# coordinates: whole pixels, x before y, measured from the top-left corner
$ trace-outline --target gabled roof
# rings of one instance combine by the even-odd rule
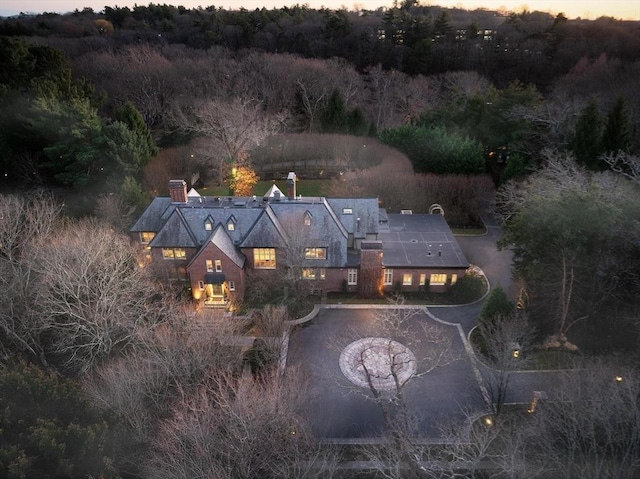
[[[225,229],[224,225],[218,224],[208,239],[203,245],[199,252],[195,255],[190,264],[191,265],[200,255],[206,249],[209,244],[213,244],[239,267],[242,268],[246,259],[246,257],[240,252],[237,249],[234,245],[232,240]]]
[[[274,183],[267,191],[263,197],[266,198],[272,198],[276,196],[276,192],[278,193],[280,197],[284,197],[285,196],[282,191],[278,188],[276,184]]]
[[[239,245],[241,247],[252,248],[275,247],[281,247],[286,241],[286,236],[282,227],[269,205],[268,205],[261,210],[262,213],[255,222]]]
[[[173,208],[170,197],[156,197],[153,200],[133,226],[130,231],[133,232],[157,232],[164,225],[166,218],[162,218],[168,208],[171,212]]]
[[[189,198],[194,197],[200,197],[201,195],[193,188],[191,188],[187,194],[188,199]]]
[[[194,235],[184,216],[180,208],[175,208],[170,216],[149,244],[150,247],[179,247],[188,248],[199,247],[201,243]]]

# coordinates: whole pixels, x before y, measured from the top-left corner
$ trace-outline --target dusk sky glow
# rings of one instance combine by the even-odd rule
[[[457,7],[470,10],[481,8],[519,12],[525,9],[532,11],[537,10],[555,14],[562,12],[569,18],[595,19],[601,16],[609,16],[617,19],[640,20],[640,0],[472,0],[421,0],[422,5],[438,5],[446,7]],[[310,0],[306,1],[284,0],[223,0],[219,1],[203,0],[158,0],[150,3],[181,5],[190,8],[213,5],[227,9],[238,9],[242,7],[252,10],[256,8],[277,8],[299,4],[306,4],[313,8],[327,7],[332,9],[345,8],[350,9],[373,9],[392,6],[392,0],[354,0],[347,2],[340,0]],[[148,5],[148,1],[136,0],[2,0],[0,7],[0,16],[13,16],[21,12],[32,13],[52,12],[65,13],[91,6],[98,13],[106,5],[119,6]]]

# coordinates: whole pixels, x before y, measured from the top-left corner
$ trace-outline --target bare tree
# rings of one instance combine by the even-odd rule
[[[265,115],[261,102],[251,97],[235,97],[227,100],[221,99],[214,99],[202,100],[192,108],[176,107],[174,111],[173,121],[177,128],[184,131],[209,140],[206,145],[216,177],[220,183],[227,177],[227,169],[230,164],[241,165],[247,161],[250,149],[258,145],[268,136],[276,131],[279,125],[279,117]],[[210,157],[212,152],[218,152],[216,156]]]
[[[518,310],[507,316],[499,316],[480,322],[477,328],[477,332],[482,345],[481,355],[488,367],[481,371],[488,395],[492,412],[496,418],[500,416],[508,393],[511,376],[516,371],[525,369],[530,360],[535,338],[535,330],[529,322],[526,312]]]
[[[239,378],[228,375],[221,376],[202,388],[197,396],[180,402],[174,409],[173,416],[162,423],[153,445],[153,452],[145,467],[148,477],[160,478],[191,477],[226,478],[284,478],[288,477],[311,478],[330,477],[336,463],[335,456],[325,453],[315,443],[298,411],[303,387],[302,377],[290,371],[285,377],[275,374],[266,376],[258,381],[246,376]]]
[[[636,183],[640,184],[640,158],[625,152],[619,151],[615,153],[608,153],[602,156],[601,155],[601,160],[608,164],[612,170],[630,179]]]
[[[608,477],[626,479],[637,477],[640,472],[640,381],[636,365],[630,368],[621,365],[621,357],[596,360],[589,360],[577,365],[579,369],[568,372],[556,391],[549,391],[550,399],[538,407],[530,424],[527,447],[546,459],[555,477],[580,478],[592,479]]]
[[[165,309],[162,301],[155,299],[157,290],[145,270],[138,267],[136,260],[136,251],[126,236],[114,232],[108,227],[94,220],[84,220],[71,224],[51,235],[47,241],[31,249],[29,257],[25,260],[34,276],[28,319],[34,329],[42,338],[48,356],[69,372],[82,373],[91,368],[97,361],[125,349],[134,342],[140,331],[149,328],[164,320]]]

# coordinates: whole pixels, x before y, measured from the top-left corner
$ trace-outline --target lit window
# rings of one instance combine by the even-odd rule
[[[211,260],[206,260],[206,268],[207,272],[213,272],[213,261]]]
[[[348,285],[357,285],[357,269],[349,269],[348,272],[348,276],[347,281]]]
[[[324,268],[321,268],[320,271],[320,278],[321,280],[325,280],[326,276],[326,272]]]
[[[198,281],[198,286],[199,290],[204,290],[204,282],[202,281]]]
[[[310,226],[311,224],[311,214],[308,212],[306,212],[304,216],[304,225],[306,226]]]
[[[229,291],[235,291],[235,285],[234,281],[228,281],[228,285]]]
[[[254,254],[254,268],[259,269],[276,269],[276,252],[275,248],[254,248],[253,252]]]
[[[316,272],[314,268],[303,268],[302,271],[302,278],[304,279],[315,280],[316,278]]]
[[[210,231],[211,231],[212,227],[212,223],[210,221],[206,221],[208,222],[205,222],[205,230]]]
[[[305,248],[304,255],[305,253],[305,259],[326,259],[326,248]]]
[[[405,285],[412,285],[412,283],[413,275],[410,273],[406,273],[404,274],[403,275],[403,280],[402,284]]]
[[[419,284],[420,286],[424,286],[426,281],[426,274],[422,273],[421,275],[420,273]]]
[[[140,240],[142,244],[147,244],[152,241],[155,236],[155,232],[141,232],[140,235]]]
[[[218,272],[222,272],[222,267],[221,260],[215,260],[215,271]]]
[[[345,215],[349,214],[353,214],[353,212],[352,208],[343,208],[342,210],[342,214],[346,214]]]
[[[186,253],[185,249],[181,248],[163,248],[162,250],[163,258],[168,260],[172,259],[176,259],[181,260],[186,259]]]
[[[430,285],[442,285],[446,284],[447,276],[446,274],[431,274],[430,277]]]
[[[451,277],[451,285],[456,284],[457,280],[457,274],[452,274]]]
[[[235,224],[233,222],[229,222],[228,224],[227,222],[227,229],[230,231],[234,231],[235,229]]]
[[[393,270],[389,269],[385,269],[384,272],[384,284],[387,285],[391,285],[393,281]]]

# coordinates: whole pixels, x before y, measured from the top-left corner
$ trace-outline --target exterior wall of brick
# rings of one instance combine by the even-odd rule
[[[245,274],[243,269],[238,266],[215,245],[213,243],[209,243],[192,262],[188,268],[189,277],[194,299],[202,299],[204,292],[200,289],[199,282],[205,280],[205,276],[208,272],[216,272],[215,261],[219,260],[221,264],[221,273],[225,274],[224,293],[228,301],[243,298],[245,289]],[[207,260],[211,260],[213,268],[212,271],[207,271]],[[232,281],[234,290],[229,289]]]
[[[384,291],[388,292],[395,291],[399,281],[400,291],[417,291],[424,290],[425,285],[420,285],[420,275],[425,274],[425,281],[428,286],[430,292],[447,292],[451,285],[452,275],[456,275],[458,280],[465,275],[466,270],[462,268],[448,268],[431,269],[417,268],[413,269],[409,268],[393,268],[393,276],[391,284],[387,284],[383,285]],[[447,275],[444,284],[430,284],[430,278],[432,274]],[[411,284],[403,284],[404,274],[410,274],[412,279]]]

